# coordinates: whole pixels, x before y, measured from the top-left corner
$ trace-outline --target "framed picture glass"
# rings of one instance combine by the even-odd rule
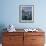
[[[34,22],[34,5],[19,5],[19,22],[22,22],[26,23],[30,22]]]

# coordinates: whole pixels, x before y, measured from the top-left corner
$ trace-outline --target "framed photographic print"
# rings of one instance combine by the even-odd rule
[[[34,22],[34,5],[19,5],[19,21],[22,22],[26,23],[33,22]]]

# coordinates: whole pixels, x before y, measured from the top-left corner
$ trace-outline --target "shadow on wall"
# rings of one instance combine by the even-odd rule
[[[5,32],[7,30],[2,30],[7,27],[3,24],[0,24],[0,43],[2,43],[2,35],[3,37],[2,32]]]

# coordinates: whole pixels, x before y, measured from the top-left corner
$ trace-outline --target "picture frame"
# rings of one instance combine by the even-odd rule
[[[34,22],[34,5],[19,5],[19,22],[26,23],[30,23]]]

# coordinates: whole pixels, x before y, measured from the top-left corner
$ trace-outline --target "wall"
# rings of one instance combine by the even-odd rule
[[[1,8],[0,11],[1,9],[0,13],[1,11],[0,18],[0,25],[3,24],[6,26],[10,24],[12,24],[17,28],[27,28],[31,27],[29,28],[34,27],[38,27],[40,25],[42,27],[46,28],[46,20],[45,22],[46,18],[46,8],[45,3],[46,5],[46,0],[42,1],[44,0],[36,0],[34,4],[35,4],[34,9],[34,23],[19,23],[19,5],[32,5],[32,3],[33,5],[32,0],[0,0],[1,7],[0,5]]]

